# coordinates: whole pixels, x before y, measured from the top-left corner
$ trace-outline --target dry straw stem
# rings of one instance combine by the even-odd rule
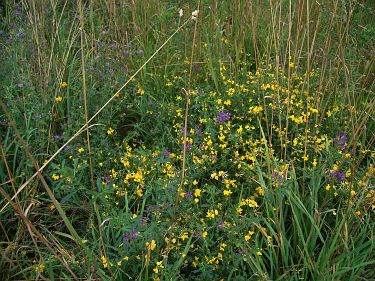
[[[187,92],[183,87],[182,90],[185,94],[186,98],[185,112],[184,119],[183,142],[183,155],[182,162],[181,181],[177,191],[174,209],[173,213],[173,217],[171,221],[171,225],[173,225],[173,220],[176,214],[176,209],[180,198],[180,194],[182,190],[184,184],[186,165],[186,154],[187,144],[186,146],[187,138],[188,115],[190,99],[191,85],[192,70],[194,55],[194,51],[196,42],[196,38],[198,21],[198,15],[200,8],[200,0],[198,3],[198,9],[192,13],[192,20],[195,21],[192,46],[191,53],[190,64],[188,84],[188,88]]]
[[[86,134],[88,153],[89,162],[90,178],[93,190],[95,188],[95,184],[93,174],[92,157],[90,141],[90,134],[88,124],[88,118],[87,99],[86,78],[85,66],[84,39],[84,20],[83,7],[82,0],[80,0],[79,3],[80,25],[80,32],[81,54],[81,61],[82,75],[83,89],[84,105],[85,123],[86,121],[85,127],[86,125]]]
[[[35,227],[32,223],[23,212],[18,205],[14,203],[4,189],[0,188],[0,192],[6,199],[10,203],[12,207],[18,214],[25,223],[30,232],[31,238],[34,235],[40,240],[61,263],[68,271],[73,277],[76,281],[78,278],[74,273],[65,260],[65,259],[61,258],[58,254],[53,248],[49,242]]]
[[[14,200],[19,193],[41,172],[42,172],[47,165],[71,142],[85,130],[87,129],[88,124],[92,122],[119,94],[129,83],[154,57],[184,26],[188,23],[190,19],[188,19],[180,26],[176,30],[146,61],[127,81],[123,86],[121,86],[117,92],[93,115],[70,139],[64,144],[34,173],[17,191],[10,200]],[[8,202],[0,211],[0,214],[9,204]]]

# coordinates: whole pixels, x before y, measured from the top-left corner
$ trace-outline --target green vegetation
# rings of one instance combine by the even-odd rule
[[[222,1],[213,0],[177,1],[158,0],[8,1],[2,9],[0,28],[0,249],[0,280],[374,280],[375,252],[374,236],[375,194],[375,97],[374,92],[375,70],[375,5],[374,1],[244,0]]]

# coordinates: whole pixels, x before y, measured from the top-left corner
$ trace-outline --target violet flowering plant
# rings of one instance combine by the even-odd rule
[[[226,122],[230,120],[231,116],[231,114],[227,111],[224,110],[220,111],[218,115],[216,117],[216,122],[220,124],[226,123]]]
[[[340,149],[344,149],[346,147],[348,140],[348,135],[342,131],[341,130],[338,134],[338,135],[334,140],[334,144],[338,146]]]

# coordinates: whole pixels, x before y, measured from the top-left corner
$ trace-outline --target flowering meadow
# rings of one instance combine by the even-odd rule
[[[1,11],[0,36],[1,93],[0,100],[0,280],[375,280],[375,220],[375,97],[374,92],[375,70],[375,26],[372,20],[375,13],[375,4],[371,1],[225,1],[160,1],[154,0],[124,1],[6,1]]]

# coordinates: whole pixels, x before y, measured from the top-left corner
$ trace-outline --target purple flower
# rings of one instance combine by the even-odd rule
[[[224,219],[220,217],[217,221],[216,224],[217,222],[217,227],[223,227],[224,225],[223,220]]]
[[[239,247],[236,251],[236,253],[237,253],[241,255],[245,254],[245,250],[244,250],[240,248]]]
[[[340,182],[344,181],[345,177],[345,173],[343,172],[337,171],[339,170],[335,170],[329,175],[331,176],[331,180],[336,180]]]
[[[110,48],[113,50],[116,50],[117,49],[116,42],[115,44],[114,42],[110,44]]]
[[[340,131],[338,135],[334,140],[334,144],[338,146],[340,147],[338,148],[344,149],[347,143],[348,139],[347,133],[346,135],[343,131]]]
[[[125,233],[124,237],[124,241],[127,242],[131,239],[130,238],[129,233]]]
[[[106,45],[104,43],[98,40],[97,43],[98,48],[100,49],[104,47]]]
[[[110,77],[113,77],[114,73],[114,70],[111,68],[110,68],[106,71],[108,71]]]
[[[336,175],[337,180],[341,182],[342,181],[345,179],[345,173],[344,172],[340,172],[338,171]]]
[[[201,235],[200,231],[196,230],[193,235],[194,238],[198,238],[202,236]]]
[[[107,176],[102,176],[101,179],[105,184],[106,186],[111,183],[113,179],[111,177]]]
[[[231,116],[230,113],[224,110],[223,110],[221,111],[220,111],[218,115],[216,117],[216,122],[220,123],[221,124],[225,123],[225,122],[229,121]]]
[[[0,125],[2,126],[6,126],[7,125],[7,121],[5,120],[0,119]]]
[[[60,133],[62,134],[57,134],[54,136],[55,140],[63,140],[64,138],[64,133]]]
[[[192,144],[191,143],[187,141],[186,144],[186,151],[191,151],[192,149]],[[181,149],[183,150],[184,146],[182,145]]]
[[[170,156],[170,152],[169,151],[165,149],[165,150],[162,151],[162,156],[166,157],[167,158],[171,157]]]
[[[186,192],[185,195],[185,199],[188,200],[192,199],[193,197],[193,193],[191,192]]]
[[[132,239],[136,239],[137,237],[137,232],[134,230],[130,231],[132,232],[128,232],[124,234],[124,240],[125,242],[129,242]]]
[[[180,133],[184,134],[185,127],[183,125],[180,129]]]
[[[200,130],[201,129],[197,127],[195,128],[198,136],[201,137],[203,136],[203,132]]]

